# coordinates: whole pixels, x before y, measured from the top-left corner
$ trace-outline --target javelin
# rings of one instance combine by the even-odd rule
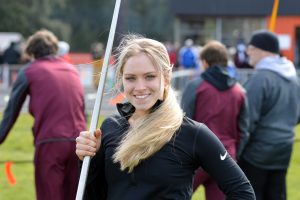
[[[97,93],[94,106],[91,121],[90,128],[89,130],[90,134],[93,134],[97,127],[98,121],[101,105],[103,94],[105,83],[109,60],[113,44],[116,27],[121,1],[122,0],[116,0],[112,21],[109,34],[107,45],[105,53],[104,60],[101,72],[100,80],[98,86]],[[76,200],[82,200],[83,198],[84,191],[89,167],[91,157],[89,156],[85,156],[83,162],[81,170],[79,182],[76,196]]]

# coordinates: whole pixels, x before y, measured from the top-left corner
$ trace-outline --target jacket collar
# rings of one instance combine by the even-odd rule
[[[119,103],[115,106],[117,106],[117,109],[119,113],[122,117],[124,117],[128,120],[132,115],[135,111],[135,107],[129,102],[124,102],[126,103]],[[151,109],[151,112],[153,112],[161,105],[163,101],[161,100],[157,100],[157,101],[153,106]]]
[[[224,91],[230,88],[234,85],[235,85],[236,81],[235,79],[231,77],[225,67],[215,66],[211,66],[201,74],[201,77],[205,80],[211,84],[216,88],[221,91]]]

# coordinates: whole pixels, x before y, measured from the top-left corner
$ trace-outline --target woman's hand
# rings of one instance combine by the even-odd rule
[[[100,129],[97,129],[94,134],[95,135],[92,135],[87,131],[80,132],[79,136],[76,139],[76,153],[80,160],[84,160],[82,159],[86,156],[94,156],[99,149],[101,144],[101,139],[102,131],[101,133]]]

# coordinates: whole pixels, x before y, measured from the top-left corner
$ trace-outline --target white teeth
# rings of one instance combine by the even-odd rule
[[[139,95],[134,96],[138,99],[142,99],[147,97],[149,95],[141,95],[137,96]]]

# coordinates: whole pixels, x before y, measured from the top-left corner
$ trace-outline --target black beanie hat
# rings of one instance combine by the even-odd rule
[[[260,30],[254,32],[249,43],[250,46],[250,44],[260,49],[270,52],[274,53],[279,54],[279,42],[277,36],[273,33],[269,31],[265,30]]]

